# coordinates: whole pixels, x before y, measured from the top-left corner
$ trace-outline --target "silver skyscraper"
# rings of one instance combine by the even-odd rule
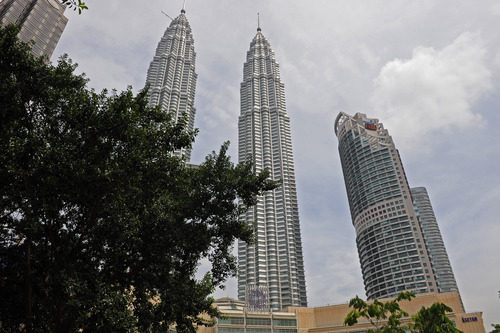
[[[183,8],[180,15],[175,18],[166,30],[157,47],[155,55],[149,67],[146,82],[150,86],[148,96],[150,105],[155,106],[160,105],[162,110],[171,113],[176,122],[186,117],[187,125],[187,130],[192,131],[194,127],[195,110],[194,105],[195,92],[197,76],[195,72],[195,59],[194,42],[190,26],[185,15],[185,11]],[[183,156],[189,162],[192,149],[183,149],[174,153],[179,157]]]
[[[245,301],[246,290],[256,287],[262,287],[268,290],[268,300],[271,310],[275,311],[288,306],[306,306],[307,302],[297,198],[289,116],[286,111],[284,85],[280,79],[279,67],[269,43],[259,28],[250,45],[243,71],[243,81],[240,88],[241,102],[241,111],[239,119],[239,161],[252,159],[256,173],[268,169],[273,180],[282,180],[281,186],[259,198],[258,203],[246,213],[245,218],[250,228],[254,230],[255,240],[253,244],[239,243],[238,252],[239,271],[238,276],[238,298]]]
[[[434,212],[430,200],[429,196],[425,187],[415,187],[410,189],[413,199],[413,204],[419,219],[425,242],[427,246],[435,274],[439,292],[459,291],[457,285],[448,256]]]
[[[396,296],[400,291],[407,290],[417,293],[438,292],[436,281],[420,224],[414,209],[410,190],[400,156],[389,133],[379,121],[359,113],[353,116],[341,112],[337,117],[335,123],[335,130],[339,143],[339,151],[353,224],[356,231],[356,239],[367,299],[391,297]]]
[[[27,42],[34,41],[32,48],[33,55],[38,56],[44,55],[50,58],[59,40],[68,20],[63,14],[67,6],[61,4],[58,0],[5,0],[0,2],[0,19],[4,25],[9,23],[13,23],[20,27],[19,37],[22,41]]]

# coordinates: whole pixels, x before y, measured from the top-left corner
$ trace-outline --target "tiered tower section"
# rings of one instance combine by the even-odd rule
[[[250,45],[243,71],[243,81],[240,88],[241,100],[241,113],[239,119],[239,161],[252,159],[256,173],[268,169],[273,180],[281,180],[281,186],[259,197],[257,204],[248,211],[244,217],[250,228],[254,230],[255,240],[251,245],[240,241],[238,249],[239,262],[238,283],[238,298],[245,301],[245,291],[252,286],[264,287],[268,289],[270,308],[274,311],[290,306],[307,306],[306,290],[299,218],[289,117],[286,112],[284,85],[280,79],[279,66],[269,43],[258,27],[257,32]]]
[[[176,122],[186,117],[186,129],[190,131],[194,130],[194,120],[196,111],[194,107],[194,103],[197,75],[195,72],[195,61],[196,55],[194,49],[194,42],[190,25],[185,15],[185,11],[183,9],[180,15],[175,18],[166,30],[157,47],[155,55],[149,67],[146,82],[150,86],[148,96],[150,105],[155,106],[160,105],[162,110],[171,113]],[[191,156],[191,149],[182,149],[173,154],[179,157],[184,157],[186,161],[189,161]]]
[[[421,227],[414,209],[410,191],[404,169],[399,154],[389,133],[377,119],[368,118],[363,114],[357,113],[354,117],[341,112],[335,122],[335,132],[339,141],[339,150],[352,220],[357,235],[356,239],[366,293],[368,299],[394,297],[402,290],[410,290],[416,293],[437,292],[437,286]]]

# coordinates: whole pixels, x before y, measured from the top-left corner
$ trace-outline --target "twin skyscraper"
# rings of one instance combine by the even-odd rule
[[[243,69],[243,81],[240,88],[241,98],[241,111],[239,119],[239,162],[252,159],[256,173],[268,169],[273,180],[281,180],[281,186],[263,195],[255,206],[248,211],[243,218],[254,231],[255,238],[252,244],[241,242],[238,246],[238,297],[243,300],[247,299],[249,293],[258,293],[266,298],[264,304],[274,311],[289,306],[307,306],[307,301],[302,248],[289,117],[286,111],[284,86],[280,79],[279,67],[269,43],[259,28],[251,43]],[[173,19],[159,43],[147,74],[147,82],[150,86],[149,97],[151,105],[161,105],[162,109],[171,113],[176,120],[187,116],[187,130],[193,130],[195,113],[194,102],[196,82],[194,42],[191,29],[183,9],[180,15]],[[182,156],[189,162],[191,151],[177,151],[176,156]]]
[[[368,299],[395,296],[399,291],[410,290],[419,293],[457,290],[451,267],[425,189],[409,189],[399,155],[389,134],[378,121],[357,113],[355,117],[340,113],[335,123],[335,131],[339,139],[339,148],[353,223],[357,234],[357,245]],[[238,298],[247,302],[248,306],[278,311],[289,306],[307,306],[304,266],[289,118],[286,108],[284,86],[280,78],[279,66],[269,43],[259,27],[250,45],[243,68],[243,80],[240,87],[241,108],[238,125],[239,135],[239,161],[253,160],[255,172],[268,170],[272,179],[281,181],[281,186],[260,196],[257,204],[242,217],[254,232],[254,242],[250,244],[242,242],[238,243]],[[196,82],[194,42],[191,29],[183,9],[180,15],[173,19],[159,43],[147,74],[150,105],[159,105],[177,121],[181,119],[186,122],[188,130],[193,130],[195,113],[194,103]],[[191,150],[175,151],[175,155],[190,161]]]

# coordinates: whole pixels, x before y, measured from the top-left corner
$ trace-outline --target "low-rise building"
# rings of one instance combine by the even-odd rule
[[[230,298],[221,298],[215,302],[223,316],[219,319],[214,327],[205,327],[199,328],[199,333],[363,333],[373,326],[366,320],[360,320],[355,326],[344,326],[344,320],[347,314],[353,309],[347,304],[343,304],[314,307],[290,307],[280,312],[271,312],[267,310],[260,310],[253,307],[248,307],[244,302]],[[412,315],[416,314],[422,307],[428,307],[437,302],[444,303],[454,311],[446,315],[455,323],[457,328],[465,333],[485,333],[482,312],[467,313],[464,308],[457,292],[448,292],[446,293],[431,293],[419,294],[410,301],[403,301],[399,303],[402,309],[409,313],[409,317],[401,319],[403,323],[410,323]],[[382,298],[382,302],[390,300]]]
[[[254,306],[250,308],[246,306],[245,302],[230,298],[221,298],[216,301],[216,305],[223,316],[217,319],[216,327],[200,327],[198,330],[199,333],[297,333],[297,315],[295,311],[287,312],[272,312],[268,309],[260,309]]]

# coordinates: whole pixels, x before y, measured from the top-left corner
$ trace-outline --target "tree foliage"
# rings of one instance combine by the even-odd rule
[[[461,333],[461,331],[456,328],[455,325],[446,315],[447,312],[453,312],[453,310],[445,304],[436,302],[432,304],[429,308],[422,307],[415,316],[411,316],[414,322],[412,332],[419,333]]]
[[[89,8],[85,5],[87,4],[81,0],[59,0],[65,5],[69,7],[67,8],[71,8],[74,10],[78,10],[78,12],[80,15],[83,11],[88,9]]]
[[[400,319],[404,317],[409,317],[408,313],[401,309],[399,302],[403,300],[411,301],[415,297],[415,293],[403,291],[393,300],[383,302],[376,300],[369,304],[361,299],[357,296],[349,301],[349,305],[353,310],[349,312],[344,321],[344,325],[352,326],[357,323],[359,318],[363,318],[369,321],[373,328],[366,331],[369,333],[401,333],[405,332],[418,333],[463,333],[455,327],[455,325],[446,315],[447,312],[452,312],[452,309],[445,304],[437,302],[432,304],[429,308],[423,307],[412,317],[413,323],[403,324]]]
[[[218,153],[212,152],[198,168],[187,167],[184,161],[172,155],[173,150],[192,145],[195,133],[186,132],[183,122],[175,123],[167,113],[147,106],[146,89],[134,95],[130,89],[120,93],[100,93],[87,89],[85,76],[74,74],[75,67],[66,56],[54,66],[30,54],[28,45],[16,40],[17,27],[0,28],[0,300],[0,326],[3,331],[52,332],[166,332],[174,322],[179,332],[193,332],[196,325],[212,323],[211,319],[198,314],[218,315],[209,296],[227,277],[235,272],[235,259],[230,252],[235,238],[250,241],[252,232],[238,217],[251,205],[255,204],[258,195],[277,186],[263,173],[256,176],[250,163],[234,165],[227,154],[228,144],[224,144]],[[194,277],[201,258],[208,258],[212,268],[201,281]]]
[[[401,292],[395,299],[384,303],[378,300],[375,300],[369,304],[357,296],[349,301],[349,307],[353,307],[353,311],[349,312],[344,321],[344,325],[352,326],[357,323],[359,318],[364,318],[369,321],[373,328],[366,331],[369,333],[402,333],[406,332],[406,327],[401,325],[401,317],[408,317],[408,313],[401,309],[399,302],[402,300],[410,300],[416,296],[411,292]]]
[[[493,329],[490,333],[500,333],[500,324],[492,324],[490,325],[494,328]]]

